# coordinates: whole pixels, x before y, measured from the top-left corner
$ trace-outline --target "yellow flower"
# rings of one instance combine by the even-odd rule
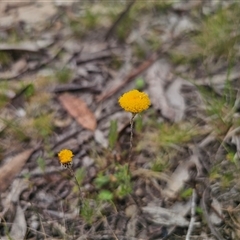
[[[65,149],[62,150],[58,153],[58,157],[60,162],[62,166],[67,168],[71,167],[72,163],[72,157],[74,156],[71,150]]]
[[[139,91],[135,89],[123,94],[119,99],[118,101],[121,107],[126,111],[135,114],[139,113],[149,108],[149,107],[151,103],[149,98],[147,94],[143,92],[139,92]]]

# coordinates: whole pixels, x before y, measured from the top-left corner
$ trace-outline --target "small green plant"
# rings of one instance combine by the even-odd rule
[[[0,64],[4,66],[10,64],[10,63],[12,60],[12,59],[9,53],[2,51],[0,51]]]
[[[56,72],[56,77],[58,81],[58,82],[62,83],[66,83],[70,80],[72,75],[72,71],[68,68],[64,68],[60,70],[61,71]]]
[[[192,188],[188,188],[183,190],[180,192],[180,197],[184,199],[186,199],[192,196],[193,189]]]
[[[30,172],[25,173],[23,175],[24,179],[29,180],[30,180],[31,176]]]
[[[214,182],[220,179],[221,179],[220,166],[218,165],[213,166],[210,170],[209,174],[209,178],[210,182]]]
[[[235,3],[237,4],[233,4],[229,7],[218,10],[214,15],[211,15],[204,20],[200,30],[198,34],[194,38],[193,36],[193,40],[199,48],[199,53],[204,57],[214,55],[219,57],[222,56],[228,57],[230,53],[234,53],[233,51],[236,46],[236,43],[239,43],[240,39],[240,34],[238,26],[240,22],[239,17],[240,9],[239,4]]]
[[[202,215],[203,213],[203,211],[201,207],[197,206],[196,206],[195,210],[197,214]]]
[[[89,6],[86,6],[86,10],[80,17],[73,19],[69,19],[69,24],[75,36],[80,38],[86,35],[87,31],[95,29],[99,24],[100,26],[101,14],[97,13],[94,13]]]
[[[165,158],[161,156],[159,157],[157,157],[155,161],[152,162],[151,170],[152,169],[154,171],[158,172],[162,172],[168,168],[169,167],[168,160],[167,162],[168,158],[167,160],[165,156]]]
[[[19,122],[16,120],[11,119],[7,120],[7,119],[0,118],[0,122],[2,122],[5,126],[5,128],[3,132],[1,132],[5,135],[15,136],[13,138],[23,142],[27,142],[29,140],[29,136],[27,136],[25,129],[21,127],[19,127]]]
[[[153,117],[149,123],[148,130],[144,135],[144,139],[142,137],[137,146],[137,150],[140,151],[145,148],[149,149],[152,154],[158,154],[160,148],[162,153],[163,152],[167,153],[171,155],[175,152],[173,146],[177,145],[181,145],[190,142],[194,137],[206,134],[206,131],[197,125],[193,123],[189,122],[184,122],[172,124],[170,123],[157,123]]]
[[[110,177],[107,175],[103,175],[103,172],[100,172],[97,177],[94,181],[95,186],[99,189],[105,186],[110,183]]]
[[[24,94],[24,95],[27,99],[33,96],[35,92],[35,89],[34,84],[30,83],[32,84],[29,84],[24,86],[23,84]]]
[[[146,58],[146,54],[147,54],[144,48],[139,44],[137,43],[133,45],[133,48],[134,54],[137,58],[138,59],[142,61],[143,60]]]
[[[126,196],[132,192],[132,188],[131,177],[128,172],[128,165],[117,165],[114,170],[115,171],[113,174],[109,175],[105,175],[105,173],[103,172],[99,173],[97,177],[94,182],[96,188],[100,189],[100,191],[98,197],[101,200],[107,200],[107,201],[111,200],[115,197],[118,198],[122,198]]]
[[[226,188],[228,188],[231,184],[234,179],[234,176],[232,172],[227,172],[222,174],[220,183],[221,187]]]
[[[107,190],[101,190],[98,195],[98,199],[104,201],[109,201],[113,200],[114,195],[113,194],[111,191]]]
[[[84,17],[84,23],[87,29],[91,29],[90,30],[95,28],[98,22],[98,20],[99,16],[88,9],[87,10]]]
[[[206,114],[208,115],[208,119],[209,127],[210,125],[219,139],[220,139],[224,138],[230,127],[234,126],[234,117],[233,117],[236,110],[234,106],[236,99],[236,93],[234,93],[234,88],[230,85],[226,75],[226,80],[225,85],[222,91],[221,96],[211,89],[207,89],[203,87],[198,87],[200,93],[201,93],[203,101],[204,101],[206,109]]]
[[[238,156],[237,155],[235,150],[230,149],[227,147],[225,147],[225,148],[227,152],[226,159],[230,162],[234,164],[237,169],[239,169],[240,165]]]
[[[120,42],[124,42],[129,34],[130,34],[132,28],[134,23],[134,19],[131,14],[131,10],[130,9],[130,13],[123,19],[122,20],[117,27],[116,31],[117,37]]]
[[[94,203],[93,200],[89,199],[84,199],[82,203],[82,204],[80,211],[81,218],[82,216],[83,218],[88,224],[92,224],[92,223],[96,217],[97,216],[96,211],[95,201]]]
[[[41,157],[40,156],[37,160],[37,163],[40,169],[44,172],[45,172],[46,167],[46,163],[44,159]]]
[[[116,181],[114,184],[117,188],[115,192],[116,195],[120,198],[122,198],[126,196],[132,192],[132,188],[131,177],[129,174],[129,170],[128,165],[120,165],[116,167],[116,173],[113,175],[116,177]]]
[[[0,108],[4,107],[7,103],[9,101],[8,97],[4,94],[1,94],[0,92]]]
[[[110,123],[110,128],[108,137],[109,145],[109,146],[111,150],[114,148],[118,138],[117,126],[118,128],[117,122],[116,120],[112,120]]]
[[[4,107],[9,100],[9,99],[6,94],[5,94],[8,89],[9,91],[10,86],[9,88],[9,82],[7,81],[4,81],[0,82],[0,108]]]
[[[52,123],[52,114],[46,114],[39,116],[34,119],[33,124],[34,128],[37,130],[41,137],[42,136],[44,138],[48,136],[52,133],[53,128]]]
[[[82,168],[78,168],[76,172],[75,171],[75,176],[77,181],[79,185],[81,185],[84,179],[86,174],[85,169]]]

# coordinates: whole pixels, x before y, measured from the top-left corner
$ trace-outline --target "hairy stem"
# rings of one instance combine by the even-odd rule
[[[130,121],[130,147],[129,151],[128,164],[128,172],[130,167],[130,162],[132,157],[133,141],[133,121],[136,115],[136,114],[133,113],[131,118]]]

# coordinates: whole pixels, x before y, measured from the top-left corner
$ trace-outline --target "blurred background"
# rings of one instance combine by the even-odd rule
[[[208,203],[198,209],[197,216],[201,229],[197,228],[194,233],[200,239],[240,239],[239,228],[239,168],[240,146],[239,136],[240,86],[240,27],[240,3],[236,1],[211,0],[207,1],[199,0],[103,0],[93,1],[28,0],[22,1],[0,1],[0,195],[0,238],[9,235],[13,240],[28,239],[129,239],[181,239],[187,232],[190,216],[192,190],[197,188],[199,204],[201,199]],[[117,165],[125,162],[129,146],[129,114],[119,108],[118,99],[121,94],[133,88],[146,92],[151,100],[151,108],[135,119],[132,170],[132,179],[127,178],[125,170]],[[68,172],[60,168],[56,153],[65,148],[72,150],[74,154],[73,169],[86,197],[85,212],[81,212],[79,221],[77,189]],[[136,201],[141,207],[150,204],[170,209],[180,205],[177,213],[183,217],[177,222],[156,219],[151,223],[136,208]],[[198,177],[205,177],[207,184],[199,188],[185,183],[190,180],[195,183]],[[205,188],[210,189],[208,195],[203,193]],[[148,208],[144,213],[153,214]],[[134,198],[129,197],[129,188]],[[216,229],[220,231],[222,236],[217,235]],[[183,214],[180,209],[188,209]],[[202,215],[208,220],[203,222]],[[186,225],[181,225],[186,219]]]

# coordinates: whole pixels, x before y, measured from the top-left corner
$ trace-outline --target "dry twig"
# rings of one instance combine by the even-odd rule
[[[193,187],[192,197],[191,212],[191,218],[190,223],[188,229],[187,235],[186,236],[186,240],[190,240],[191,233],[193,232],[195,220],[195,212],[196,204],[197,196],[196,191]]]

